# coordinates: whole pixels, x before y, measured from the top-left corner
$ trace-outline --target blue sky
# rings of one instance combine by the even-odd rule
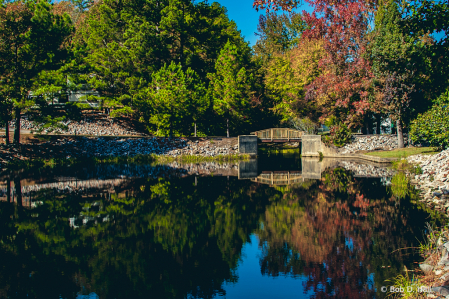
[[[250,42],[250,46],[252,46],[256,43],[257,39],[254,33],[256,33],[259,16],[265,12],[263,11],[257,12],[253,7],[253,0],[209,0],[209,3],[217,2],[226,7],[228,11],[228,17],[236,22],[238,29],[241,30],[242,34],[245,38],[245,40]],[[304,4],[296,10],[299,12],[303,10],[310,11],[310,7]]]
[[[252,46],[257,42],[257,38],[254,34],[257,29],[258,19],[260,14],[262,14],[262,10],[258,12],[252,7],[253,1],[249,0],[211,0],[210,2],[217,2],[226,7],[228,11],[228,15],[230,19],[235,21],[237,25],[239,30],[241,30],[242,34],[245,38],[245,40],[250,42],[250,46]]]
[[[241,30],[242,34],[245,38],[245,40],[250,42],[250,46],[252,46],[256,43],[257,39],[254,33],[256,32],[257,28],[258,21],[259,15],[264,13],[264,11],[257,12],[252,6],[253,2],[252,0],[209,0],[209,3],[217,2],[224,6],[228,9],[228,17],[236,22],[238,29]],[[303,0],[303,4],[295,11],[300,12],[304,10],[311,12],[312,8]],[[437,40],[441,39],[444,35],[442,32],[440,33],[435,33],[434,36]]]

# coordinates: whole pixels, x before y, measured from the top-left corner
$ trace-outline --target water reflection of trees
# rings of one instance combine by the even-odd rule
[[[322,181],[317,181],[311,186],[292,188],[285,193],[281,200],[275,200],[266,210],[261,228],[257,231],[263,251],[263,255],[260,261],[262,273],[270,276],[287,275],[303,275],[307,278],[304,291],[313,291],[316,298],[374,298],[382,295],[379,290],[385,280],[401,270],[403,263],[409,265],[410,257],[399,252],[391,253],[396,249],[413,246],[410,241],[417,243],[416,236],[421,236],[421,229],[424,225],[424,214],[407,203],[407,199],[401,201],[389,196],[378,180],[354,178],[350,173],[340,168],[323,173]],[[414,221],[412,226],[410,220]]]
[[[1,235],[3,256],[9,257],[0,272],[5,285],[0,285],[1,292],[8,297],[50,298],[55,297],[72,298],[79,292],[95,292],[102,298],[150,297],[159,298],[183,298],[188,294],[198,298],[211,298],[216,294],[225,292],[222,288],[224,281],[232,282],[237,280],[235,270],[243,244],[247,242],[252,231],[257,227],[259,219],[267,203],[265,193],[271,196],[278,191],[266,187],[264,192],[251,188],[249,181],[228,180],[224,178],[201,178],[195,188],[192,178],[182,178],[139,181],[128,191],[127,196],[99,194],[81,195],[55,195],[51,192],[41,192],[38,198],[43,204],[33,209],[26,209],[6,203],[0,203],[9,208],[1,209],[2,228]],[[77,229],[69,227],[69,221],[75,214],[91,220],[85,225],[79,225]]]
[[[54,298],[73,298],[78,293],[96,292],[101,298],[185,298],[188,294],[197,298],[210,298],[224,293],[223,282],[237,282],[238,278],[236,271],[242,247],[254,231],[258,234],[263,253],[260,261],[261,273],[273,276],[286,275],[307,277],[304,287],[308,290],[313,290],[317,298],[370,298],[375,296],[377,288],[400,270],[407,258],[398,254],[390,254],[393,250],[411,245],[410,241],[421,235],[423,212],[413,208],[404,201],[391,198],[377,180],[357,179],[341,168],[323,173],[322,181],[307,181],[293,188],[274,188],[226,177],[200,178],[196,187],[193,177],[165,179],[136,179],[120,194],[91,193],[87,194],[60,194],[41,190],[35,199],[43,204],[31,209],[0,201],[0,253],[4,262],[0,271],[0,297]],[[78,218],[76,225],[70,226],[70,218]]]

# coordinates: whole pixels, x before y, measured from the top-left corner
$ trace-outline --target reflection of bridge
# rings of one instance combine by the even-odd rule
[[[304,179],[300,171],[263,171],[258,177],[251,179],[251,181],[271,185],[289,185],[304,182]]]
[[[305,132],[294,129],[288,128],[269,128],[271,129],[267,129],[254,132],[251,132],[252,135],[256,135],[260,141],[265,142],[283,142],[296,141],[300,141]]]

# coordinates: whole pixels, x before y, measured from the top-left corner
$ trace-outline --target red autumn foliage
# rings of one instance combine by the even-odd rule
[[[304,32],[302,38],[313,39],[323,39],[326,55],[321,59],[319,66],[323,69],[323,73],[310,84],[306,86],[306,100],[317,102],[323,109],[322,114],[323,118],[334,115],[351,127],[360,122],[364,114],[370,107],[368,100],[368,92],[372,78],[371,65],[364,57],[366,50],[368,28],[370,20],[374,12],[371,1],[353,0],[306,0],[315,10],[311,13],[303,12],[304,19],[310,28]],[[284,1],[268,1],[262,0],[254,2],[254,6],[260,8],[284,8],[290,2]]]
[[[367,91],[371,84],[372,76],[370,63],[364,57],[366,49],[366,36],[368,29],[370,7],[365,2],[358,0],[344,0],[335,2],[331,0],[306,0],[315,7],[313,13],[304,12],[304,18],[310,27],[304,34],[304,38],[320,38],[325,40],[324,46],[327,55],[320,62],[320,66],[326,71],[307,87],[306,99],[325,102],[323,116],[335,115],[351,127],[357,124],[361,119],[364,113],[370,108]]]

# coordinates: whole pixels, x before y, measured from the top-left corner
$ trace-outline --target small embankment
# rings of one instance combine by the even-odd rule
[[[423,174],[416,174],[411,176],[411,181],[416,187],[418,189],[422,191],[422,201],[423,201],[437,208],[444,209],[445,212],[449,212],[449,149],[448,149],[434,155],[415,155],[407,157],[408,162],[419,166]]]
[[[398,141],[396,135],[353,135],[352,142],[344,146],[341,150],[341,154],[347,154],[356,153],[360,151],[387,150],[391,150],[398,147]]]
[[[79,120],[68,120],[60,122],[60,127],[51,129],[44,128],[43,125],[27,119],[21,119],[21,130],[28,130],[32,132],[40,132],[44,134],[50,133],[52,134],[75,135],[102,136],[146,136],[147,134],[141,125],[129,118],[124,117],[118,118],[113,118],[106,114],[100,113],[83,113]],[[14,129],[15,122],[11,120],[10,125],[11,129]]]
[[[122,157],[131,158],[145,156],[154,156],[155,160],[159,158],[167,160],[179,159],[181,160],[186,159],[190,161],[203,161],[217,159],[226,161],[225,157],[239,157],[237,138],[160,138],[156,137],[146,138],[120,138],[74,137],[62,137],[49,141],[45,141],[35,144],[26,144],[19,147],[0,145],[0,164],[3,168],[6,164],[36,159],[60,159],[83,158],[93,158],[107,161]]]
[[[437,153],[434,148],[428,147],[415,147],[397,148],[397,135],[354,135],[351,143],[344,146],[341,149],[331,145],[321,145],[321,151],[324,157],[345,158],[361,159],[373,162],[384,163],[389,163],[411,155],[422,153],[429,154]]]
[[[405,291],[404,297],[411,298],[448,298],[449,292],[449,229],[447,225],[439,228],[431,226],[429,223],[425,231],[426,239],[419,247],[420,253],[425,260],[419,266],[424,274],[413,278],[407,276],[398,276],[394,281],[396,286],[405,288],[409,286],[411,291]],[[431,155],[422,155],[424,154],[412,155],[397,162],[396,166],[400,169],[405,170],[410,180],[411,186],[418,190],[420,201],[427,205],[430,211],[435,211],[436,215],[449,216],[449,148],[439,153]],[[422,287],[426,288],[426,292],[418,292]],[[442,225],[447,221],[442,220]]]

